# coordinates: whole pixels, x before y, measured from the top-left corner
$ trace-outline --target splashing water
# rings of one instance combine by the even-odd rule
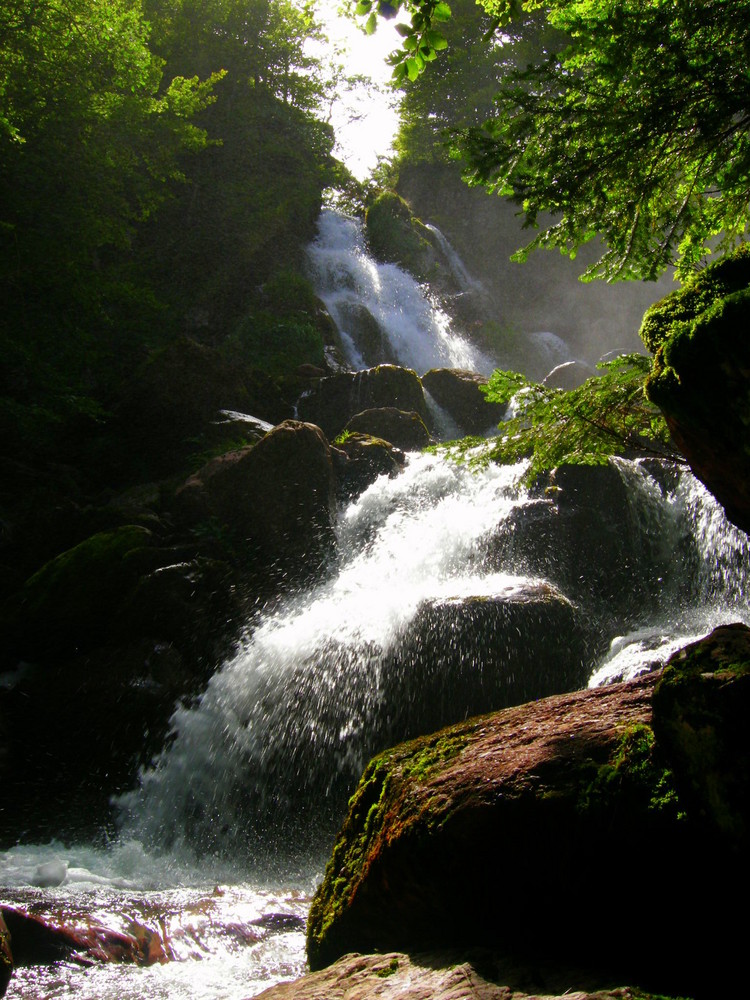
[[[434,367],[456,367],[488,374],[495,368],[494,361],[453,330],[449,316],[431,301],[425,289],[409,274],[394,264],[379,264],[368,254],[362,226],[358,221],[329,210],[321,213],[318,238],[308,249],[309,268],[318,295],[324,302],[340,333],[348,362],[356,369],[383,362],[391,362],[412,368],[421,374]]]
[[[179,709],[174,718],[175,740],[154,767],[143,775],[141,788],[123,801],[132,813],[128,832],[152,842],[184,845],[185,838],[210,850],[242,847],[251,864],[272,864],[279,838],[285,842],[286,864],[297,852],[297,862],[317,846],[324,852],[333,828],[340,821],[342,804],[372,753],[386,745],[383,722],[382,673],[398,639],[425,601],[466,595],[511,593],[523,580],[510,574],[477,570],[482,543],[511,509],[524,502],[525,495],[513,487],[519,468],[494,468],[481,476],[434,456],[413,456],[405,473],[393,480],[382,477],[342,514],[339,525],[340,564],[335,577],[312,591],[295,597],[259,625],[233,658],[212,680],[197,707]]]
[[[303,873],[305,862],[319,865],[350,793],[369,756],[418,730],[417,717],[403,708],[432,695],[409,678],[413,660],[398,653],[425,607],[446,602],[505,600],[540,582],[513,571],[523,560],[514,549],[513,564],[497,564],[497,538],[513,531],[514,519],[531,500],[517,485],[520,468],[492,467],[478,474],[437,456],[413,456],[406,471],[394,480],[382,477],[342,514],[338,530],[340,561],[333,577],[310,592],[296,596],[264,619],[211,682],[198,705],[179,709],[173,720],[174,740],[123,803],[128,811],[127,835],[177,850],[240,854],[265,877],[278,866]],[[591,682],[602,683],[637,671],[719,621],[749,618],[741,594],[750,559],[746,536],[731,527],[709,494],[687,473],[673,473],[671,484],[650,471],[646,463],[618,462],[632,507],[628,539],[633,558],[612,573],[621,573],[620,589],[641,601],[628,617],[630,635],[614,637],[609,657]],[[464,703],[454,698],[435,728],[477,710],[468,682]],[[571,568],[551,565],[549,579],[564,589]],[[509,655],[518,659],[536,637],[520,635]],[[452,670],[456,662],[434,651],[435,670]],[[592,608],[582,608],[592,633],[607,627],[594,621]],[[405,728],[393,731],[396,716]]]

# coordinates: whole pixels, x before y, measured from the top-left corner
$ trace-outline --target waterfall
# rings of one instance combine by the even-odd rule
[[[454,330],[449,315],[431,299],[426,289],[398,265],[377,263],[368,252],[362,225],[356,220],[330,210],[321,214],[318,237],[308,250],[308,267],[318,295],[324,302],[340,333],[344,354],[352,368],[357,369],[384,362],[396,363],[416,370],[419,375],[434,367],[462,368],[489,374],[495,367],[494,361]]]
[[[438,227],[426,222],[426,227],[435,237],[450,267],[451,273],[458,286],[462,292],[474,292],[485,293],[482,283],[470,275],[462,259],[450,242]]]
[[[268,614],[244,640],[232,659],[214,677],[197,705],[179,708],[173,719],[173,740],[122,804],[128,814],[127,836],[204,852],[240,852],[250,866],[272,867],[281,856],[297,867],[311,856],[319,863],[364,764],[373,753],[401,739],[503,705],[509,677],[489,677],[491,671],[535,669],[547,684],[562,648],[576,650],[582,685],[591,673],[601,682],[613,659],[641,654],[639,667],[719,621],[748,619],[741,592],[750,562],[747,537],[731,527],[714,501],[686,471],[663,476],[663,468],[619,460],[617,466],[633,498],[628,540],[634,558],[609,572],[622,574],[621,589],[640,595],[640,606],[630,609],[628,635],[599,634],[606,628],[593,604],[564,619],[561,636],[555,623],[538,623],[539,632],[496,625],[492,609],[512,607],[514,596],[548,584],[522,570],[524,554],[504,541],[518,539],[517,524],[540,503],[517,484],[521,467],[492,467],[476,473],[443,457],[417,455],[397,479],[383,477],[341,513],[338,528],[340,559],[331,578]],[[563,591],[572,574],[585,573],[574,550],[566,567],[564,542],[547,537],[544,545],[556,555],[548,578]],[[596,654],[611,641],[607,665],[597,674]],[[482,647],[483,631],[493,633]]]

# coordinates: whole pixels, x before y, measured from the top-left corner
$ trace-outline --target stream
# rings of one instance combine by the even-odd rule
[[[604,474],[624,499],[619,508],[602,495],[591,537],[604,525],[611,544],[599,566],[581,564],[580,520],[560,518],[546,496],[520,486],[523,467],[490,467],[477,473],[440,455],[413,454],[397,478],[382,477],[338,514],[338,560],[324,580],[287,598],[251,625],[196,704],[176,708],[168,742],[131,791],[119,799],[119,834],[114,840],[77,844],[23,844],[0,854],[3,901],[80,926],[96,924],[127,932],[144,928],[157,935],[170,961],[149,966],[61,964],[17,970],[6,994],[12,1000],[176,1000],[241,1000],[305,971],[304,919],[352,790],[370,755],[399,740],[517,700],[519,691],[533,698],[567,686],[573,674],[583,686],[632,677],[719,623],[750,620],[742,594],[750,563],[748,541],[689,472],[646,462],[614,461]],[[319,292],[339,327],[351,367],[372,362],[373,343],[380,342],[385,359],[414,366],[420,374],[438,364],[490,371],[495,364],[454,327],[447,313],[405,271],[370,260],[358,224],[329,212],[309,253]],[[503,627],[507,615],[526,614],[530,595],[553,592],[562,618],[539,618],[538,635]],[[565,649],[572,675],[556,676],[558,648]],[[597,598],[604,578],[617,596],[609,603]],[[536,667],[519,677],[529,658]]]

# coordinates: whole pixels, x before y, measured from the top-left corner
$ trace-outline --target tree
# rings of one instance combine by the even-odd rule
[[[511,46],[530,18],[542,11],[558,39],[525,68],[509,60],[500,76],[496,113],[484,125],[467,128],[456,141],[467,162],[466,178],[520,204],[528,227],[544,227],[518,258],[538,247],[556,247],[572,257],[581,245],[600,235],[605,247],[602,256],[586,273],[587,277],[654,278],[675,262],[682,276],[697,268],[706,255],[740,243],[746,235],[750,191],[750,0],[566,0],[479,0],[494,21],[487,45]],[[411,23],[403,26],[404,48],[393,57],[395,80],[415,79],[447,44],[440,29],[452,12],[442,0],[401,0],[393,5],[411,13]],[[379,5],[363,0],[356,9],[371,18]]]

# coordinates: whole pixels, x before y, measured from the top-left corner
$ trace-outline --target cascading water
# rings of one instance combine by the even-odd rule
[[[9,901],[119,928],[148,927],[162,934],[177,961],[143,970],[132,966],[19,970],[8,997],[131,1000],[239,1000],[304,970],[303,918],[350,792],[369,756],[386,745],[472,714],[561,689],[630,676],[722,621],[750,620],[743,593],[750,563],[748,538],[729,524],[720,508],[689,473],[656,463],[618,461],[606,474],[614,476],[583,518],[544,492],[531,495],[517,484],[519,469],[491,467],[475,472],[444,457],[414,455],[398,478],[382,477],[339,514],[337,563],[316,587],[288,598],[249,627],[232,658],[215,674],[198,703],[177,708],[166,748],[120,804],[124,818],[119,838],[108,846],[28,845],[0,854],[0,878]],[[370,261],[357,223],[326,212],[309,260],[355,366],[366,357],[367,332],[397,360],[423,371],[437,364],[488,370],[493,364],[455,334],[418,285],[399,268]],[[563,349],[550,334],[541,338],[552,352]],[[615,484],[624,500],[615,506],[609,491]],[[356,313],[361,325],[346,325]]]
[[[355,370],[386,361],[414,369],[421,374],[434,367],[462,368],[489,374],[495,366],[492,360],[454,330],[449,315],[431,300],[426,290],[407,272],[396,265],[378,263],[368,253],[362,226],[358,221],[333,211],[325,211],[321,214],[318,237],[308,250],[309,268],[319,296],[324,302],[340,333],[346,359]]]

